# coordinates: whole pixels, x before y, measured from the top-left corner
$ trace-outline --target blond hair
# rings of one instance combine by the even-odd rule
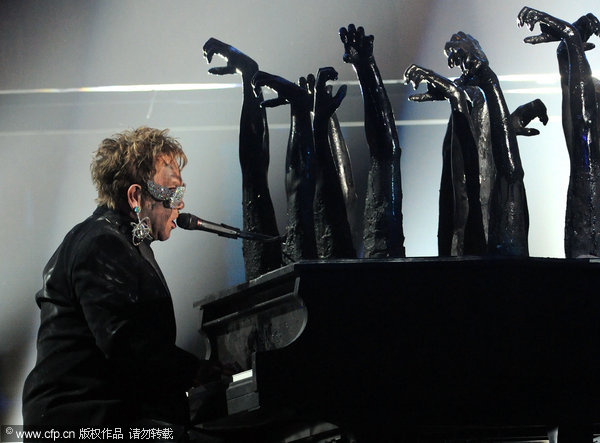
[[[91,165],[91,174],[98,193],[96,201],[99,205],[106,205],[114,210],[125,203],[128,188],[133,184],[143,185],[148,180],[152,178],[156,171],[157,160],[163,157],[172,158],[178,165],[181,170],[187,164],[187,158],[179,142],[168,135],[168,129],[161,130],[147,127],[140,127],[136,129],[124,131],[102,141],[94,155]]]

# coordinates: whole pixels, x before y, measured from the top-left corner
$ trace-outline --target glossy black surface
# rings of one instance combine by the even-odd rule
[[[336,125],[335,112],[341,104],[346,92],[347,87],[343,84],[334,96],[331,86],[327,86],[327,81],[337,79],[337,72],[332,68],[320,68],[317,75],[315,87],[315,108],[313,124],[315,147],[317,159],[314,207],[315,227],[315,234],[318,258],[323,259],[348,258],[355,258],[356,254],[352,241],[352,235],[348,219],[347,204],[352,191],[351,170],[348,154],[343,141],[343,135]]]
[[[365,201],[363,238],[364,244],[364,256],[368,258],[405,257],[402,208],[402,188],[400,158],[401,152],[393,110],[373,54],[373,35],[366,35],[362,27],[351,24],[346,28],[340,28],[340,37],[345,49],[344,62],[352,64],[357,75],[363,96],[365,133],[369,147],[370,160]]]
[[[442,259],[348,260],[296,263],[250,282],[209,296],[195,304],[203,314],[203,330],[214,344],[213,351],[221,360],[237,362],[244,369],[252,368],[258,409],[221,419],[219,426],[235,423],[250,426],[254,420],[276,419],[285,411],[298,419],[329,421],[351,431],[361,441],[413,441],[418,436],[512,436],[516,434],[545,436],[547,430],[557,425],[587,428],[599,421],[600,384],[596,381],[600,368],[600,301],[594,290],[600,283],[600,263],[590,260],[467,257]],[[289,320],[260,321],[260,317],[274,310],[279,301]],[[242,334],[246,326],[245,338],[236,337],[234,345],[223,337],[228,334]],[[272,338],[285,336],[284,346],[277,346]]]
[[[597,80],[593,78],[590,66],[584,52],[595,45],[586,42],[593,34],[600,35],[600,23],[594,15],[588,14],[582,17],[572,24],[535,9],[524,7],[518,15],[520,25],[526,24],[532,31],[536,24],[540,25],[542,34],[525,38],[526,43],[534,44],[559,41],[557,52],[559,71],[561,76],[563,128],[570,159],[570,173],[565,224],[565,256],[570,257],[600,254],[600,189],[598,189],[600,178],[600,118],[598,109],[600,90]]]
[[[268,183],[269,151],[269,136],[266,112],[261,105],[263,98],[261,88],[253,88],[251,81],[258,70],[258,63],[237,49],[212,37],[203,46],[204,55],[210,64],[214,55],[220,55],[228,61],[225,67],[214,67],[209,70],[212,74],[221,75],[241,73],[243,82],[243,100],[240,120],[239,145],[239,157],[242,175],[242,208],[243,230],[273,236],[279,235]],[[268,243],[256,241],[243,240],[243,254],[246,280],[253,279],[281,265],[281,245],[278,241]]]
[[[287,222],[285,240],[283,247],[283,262],[287,263],[303,259],[317,258],[317,251],[314,228],[313,204],[315,189],[315,150],[311,114],[313,107],[315,78],[312,74],[300,78],[298,84],[289,81],[279,76],[260,71],[255,74],[252,82],[255,88],[266,86],[277,92],[278,98],[264,101],[262,106],[271,107],[286,104],[290,104],[291,123],[286,155],[285,174],[285,184],[287,204]]]

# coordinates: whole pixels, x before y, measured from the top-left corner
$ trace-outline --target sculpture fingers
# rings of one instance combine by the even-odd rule
[[[535,24],[539,18],[539,11],[528,7],[524,7],[518,14],[518,23],[519,27],[527,25],[530,31],[533,31]]]
[[[257,71],[254,75],[251,82],[254,87],[261,87],[265,86],[279,92],[278,86],[291,83],[287,80],[281,77],[262,71]]]
[[[276,97],[278,98],[266,100],[262,102],[261,103],[261,107],[266,108],[272,108],[277,107],[283,105],[289,104],[288,100],[282,97]]]
[[[214,47],[214,43],[212,42],[216,39],[210,38],[203,46],[203,54],[206,59],[207,59],[208,63],[210,63],[215,52]]]
[[[596,36],[600,37],[600,20],[594,15],[590,13],[589,12],[586,16],[590,21],[591,27],[592,25],[593,32]]]
[[[324,86],[327,81],[332,80],[337,80],[338,74],[336,70],[332,67],[323,67],[318,70],[316,81],[316,87],[319,88]]]
[[[444,100],[446,99],[442,96],[437,94],[432,94],[428,92],[424,93],[419,93],[410,95],[408,98],[411,101],[417,102],[438,101]]]
[[[515,128],[515,133],[516,135],[527,136],[527,137],[531,136],[535,136],[540,134],[539,130],[535,129],[536,128],[518,127],[520,128]]]
[[[417,65],[412,64],[405,70],[404,75],[404,83],[412,85],[415,90],[423,79],[422,72],[422,68]]]
[[[533,101],[535,109],[537,118],[542,122],[544,126],[548,123],[549,119],[547,112],[547,109],[545,105],[540,99],[537,99]]]
[[[307,88],[309,93],[313,93],[315,88],[316,81],[315,77],[311,72],[306,78],[307,84]]]
[[[236,73],[236,69],[232,66],[224,66],[222,67],[217,67],[211,68],[207,71],[211,74],[216,75],[221,75],[234,74]]]
[[[540,34],[535,36],[531,36],[524,38],[523,42],[533,45],[543,43],[558,41],[559,40],[547,34]]]
[[[533,119],[538,118],[545,126],[548,121],[547,109],[544,103],[539,99],[535,100],[520,106],[511,114],[511,119],[512,125],[517,135],[530,136],[538,135],[540,132],[534,128],[525,128]]]
[[[545,126],[548,121],[547,109],[544,103],[540,99],[536,99],[532,101],[520,106],[515,110],[514,114],[519,116],[520,121],[522,126],[528,125],[533,119],[538,118]]]
[[[347,85],[343,84],[345,85],[340,86],[340,87],[335,95],[333,96],[333,100],[336,108],[338,108],[345,97],[347,93]]]
[[[338,32],[341,40],[344,44],[346,44],[348,40],[348,31],[345,27],[341,27]]]
[[[253,76],[251,82],[257,97],[261,92],[261,88],[264,86],[273,89],[270,83],[274,76],[263,71],[257,71]]]
[[[227,51],[227,49],[231,46],[215,38],[210,37],[203,46],[203,53],[205,58],[207,59],[208,63],[211,63],[214,54],[224,55]]]

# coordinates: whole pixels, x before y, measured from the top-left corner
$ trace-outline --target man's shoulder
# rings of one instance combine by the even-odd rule
[[[127,248],[132,246],[130,238],[127,235],[127,228],[125,219],[114,211],[104,207],[100,207],[95,210],[93,214],[86,219],[75,226],[69,231],[62,242],[61,247],[70,257],[74,258],[79,255],[86,255],[92,253],[100,248]]]
[[[74,227],[66,237],[72,236],[80,241],[94,241],[98,238],[115,237],[115,238],[126,239],[126,222],[122,216],[111,210],[104,207],[98,207],[91,216]]]

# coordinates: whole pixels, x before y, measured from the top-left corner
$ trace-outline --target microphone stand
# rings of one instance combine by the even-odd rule
[[[211,228],[205,220],[203,224],[202,230],[213,233],[223,237],[234,239],[240,238],[249,240],[265,242],[273,242],[282,240],[282,236],[270,236],[265,234],[254,232],[243,231],[238,228],[221,223],[218,225],[226,230],[215,229]]]

